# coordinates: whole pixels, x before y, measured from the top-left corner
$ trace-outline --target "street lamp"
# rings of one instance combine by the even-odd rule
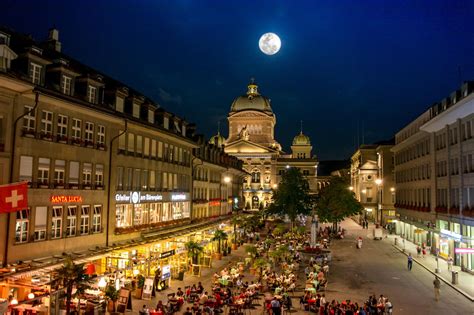
[[[226,183],[230,183],[231,179],[229,176],[225,176],[227,177],[224,177],[224,182]]]
[[[350,191],[353,191],[354,189],[353,185],[352,187],[351,185],[349,188]]]

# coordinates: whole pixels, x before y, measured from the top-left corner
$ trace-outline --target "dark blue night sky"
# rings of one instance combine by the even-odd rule
[[[474,79],[474,1],[399,1],[364,0],[356,1],[202,1],[195,0],[151,1],[37,1],[3,0],[0,23],[15,30],[32,34],[35,39],[45,39],[48,29],[54,25],[59,29],[64,52],[87,64],[131,86],[160,103],[164,108],[197,124],[199,131],[209,136],[216,132],[218,119],[224,123],[232,101],[236,96],[245,93],[250,77],[255,77],[261,93],[271,98],[273,110],[277,116],[276,137],[287,151],[293,137],[299,132],[300,120],[304,120],[304,132],[311,136],[314,152],[322,159],[348,158],[356,146],[358,125],[366,143],[390,138],[401,128],[435,102],[448,95],[461,85],[461,81]],[[275,32],[282,38],[282,49],[276,56],[266,56],[258,50],[258,39],[264,32]]]

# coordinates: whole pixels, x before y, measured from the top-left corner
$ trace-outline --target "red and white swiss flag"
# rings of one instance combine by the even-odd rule
[[[28,189],[27,182],[21,182],[19,183],[15,183],[4,185],[0,185],[0,213],[5,213],[14,212],[25,209],[29,206],[28,205],[27,197]]]

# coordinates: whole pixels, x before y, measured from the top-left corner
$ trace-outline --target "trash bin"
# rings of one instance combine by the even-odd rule
[[[452,271],[452,284],[458,284],[458,272],[454,271]]]
[[[396,236],[394,239],[394,243],[397,247],[398,243],[398,239]]]
[[[180,271],[178,275],[178,280],[183,281],[184,279],[184,271]]]

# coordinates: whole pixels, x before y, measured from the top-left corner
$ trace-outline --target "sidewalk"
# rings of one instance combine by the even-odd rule
[[[398,235],[387,235],[385,229],[383,234],[387,236],[383,241],[391,245],[407,256],[411,253],[415,262],[434,275],[438,275],[439,279],[463,295],[470,300],[474,302],[474,276],[466,272],[463,272],[459,266],[453,266],[452,271],[458,272],[458,284],[452,284],[452,276],[451,271],[448,271],[448,266],[446,261],[440,257],[438,261],[440,273],[434,273],[437,266],[436,257],[428,253],[423,257],[417,257],[417,245],[407,240],[404,243],[402,238]],[[369,225],[369,230],[374,228],[374,225]],[[398,245],[395,245],[395,238],[397,238]]]

